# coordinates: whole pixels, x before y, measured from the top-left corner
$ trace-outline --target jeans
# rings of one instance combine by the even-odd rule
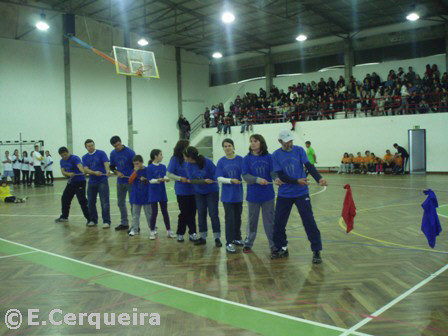
[[[225,214],[225,221],[226,243],[231,244],[235,240],[242,240],[241,233],[241,218],[243,207],[242,202],[234,203],[223,203]]]
[[[133,204],[132,207],[132,229],[136,231],[140,228],[140,217],[141,209],[143,208],[145,215],[148,227],[150,227],[150,223],[151,213],[152,215],[151,207],[149,204],[141,205],[137,204]]]
[[[180,212],[178,218],[178,226],[176,234],[179,235],[184,235],[188,226],[190,235],[196,232],[196,201],[194,195],[177,195],[177,199]]]
[[[275,199],[262,203],[248,202],[248,218],[247,233],[247,237],[244,243],[245,246],[252,247],[254,243],[257,233],[258,224],[260,208],[262,212],[262,217],[264,229],[268,240],[270,249],[273,250],[275,247],[273,240],[274,220],[275,203]]]
[[[306,195],[295,198],[288,198],[278,197],[277,200],[275,212],[275,217],[273,238],[276,250],[287,246],[288,243],[286,233],[286,227],[292,207],[295,204],[298,210],[309,241],[311,242],[311,251],[318,251],[322,250],[321,234],[314,219],[309,195]]]
[[[109,191],[109,185],[107,180],[106,180],[98,184],[91,184],[89,183],[87,191],[88,202],[88,206],[90,215],[90,220],[96,224],[98,223],[98,214],[96,206],[97,199],[97,195],[99,194],[102,212],[103,223],[111,224],[110,210]]]
[[[212,229],[214,234],[214,238],[220,238],[220,231],[221,233],[220,224],[219,213],[218,208],[219,196],[219,192],[213,192],[208,194],[195,194],[196,201],[196,205],[198,210],[198,221],[199,227],[200,237],[204,239],[207,237],[207,209],[211,219]]]
[[[131,188],[131,184],[127,184],[127,183],[123,184],[117,183],[117,204],[119,208],[121,219],[120,225],[125,226],[129,226],[128,216],[127,212],[126,201],[126,194],[130,194]],[[133,205],[131,203],[131,212],[132,210]]]
[[[86,194],[86,181],[76,182],[68,183],[65,189],[61,198],[62,208],[62,213],[61,218],[68,219],[69,215],[70,207],[72,199],[76,195],[77,198],[82,210],[84,217],[90,222],[90,217],[87,203]]]
[[[47,184],[51,184],[49,183],[53,184],[54,182],[54,180],[53,171],[46,171],[46,176]]]

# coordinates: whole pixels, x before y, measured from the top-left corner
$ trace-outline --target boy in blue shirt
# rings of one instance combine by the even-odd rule
[[[124,230],[129,231],[129,224],[126,205],[126,194],[130,194],[131,188],[132,185],[128,183],[134,168],[133,163],[133,159],[135,156],[135,152],[131,149],[123,145],[119,136],[113,136],[110,141],[111,144],[114,148],[110,155],[110,169],[118,176],[117,181],[117,202],[121,216],[121,223],[114,229],[117,231]],[[131,204],[131,211],[132,209],[132,202]]]
[[[298,210],[313,252],[313,263],[321,263],[320,252],[322,248],[321,236],[313,215],[308,188],[309,184],[304,170],[304,166],[317,182],[322,186],[327,186],[327,181],[323,179],[316,169],[309,161],[305,151],[302,147],[293,145],[293,133],[287,130],[280,132],[278,138],[282,147],[273,153],[273,167],[278,176],[277,184],[281,184],[279,188],[275,212],[274,231],[273,237],[275,248],[271,256],[272,259],[287,257],[289,254],[287,247],[286,227],[293,204],[295,204]]]
[[[102,213],[103,225],[103,229],[110,228],[111,223],[110,210],[108,175],[110,171],[109,160],[105,152],[100,150],[96,150],[94,141],[88,138],[85,142],[85,148],[89,152],[82,157],[82,162],[86,173],[90,175],[88,185],[87,191],[89,212],[91,221],[89,226],[96,226],[98,223],[98,213],[96,207],[97,196],[99,192]]]
[[[88,226],[90,222],[90,218],[86,196],[86,178],[84,175],[84,169],[78,156],[70,154],[70,153],[66,147],[60,147],[58,151],[61,157],[60,163],[61,171],[63,176],[69,177],[69,180],[61,198],[62,208],[62,213],[59,218],[56,219],[55,222],[67,222],[68,220],[71,202],[75,194],[81,207],[83,214],[87,221]]]

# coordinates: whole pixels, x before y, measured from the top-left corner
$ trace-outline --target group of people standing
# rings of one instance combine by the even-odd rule
[[[7,179],[8,177],[12,180],[14,185],[23,185],[30,186],[34,183],[35,186],[53,185],[54,180],[53,173],[53,160],[49,151],[46,151],[44,157],[44,152],[39,150],[39,146],[35,145],[34,149],[28,157],[28,151],[23,151],[21,157],[17,148],[11,156],[9,151],[5,151],[5,157],[2,161],[3,167],[3,175],[2,177]]]
[[[206,245],[208,232],[207,213],[210,218],[215,247],[222,247],[219,211],[219,190],[221,184],[221,201],[224,207],[226,248],[227,253],[237,253],[237,246],[242,246],[243,253],[251,253],[257,233],[258,221],[261,212],[272,259],[289,256],[286,227],[293,204],[298,208],[313,254],[313,263],[320,263],[322,245],[320,232],[314,219],[309,193],[307,174],[311,175],[321,186],[327,186],[326,182],[309,161],[304,148],[293,145],[293,133],[286,130],[280,133],[277,139],[282,147],[270,154],[265,140],[262,135],[254,134],[250,137],[249,152],[244,158],[235,154],[234,142],[230,138],[222,141],[224,155],[216,165],[209,159],[199,154],[197,149],[189,144],[188,140],[179,140],[167,167],[161,163],[164,155],[157,148],[151,151],[149,164],[144,166],[143,157],[124,145],[118,136],[111,137],[110,143],[114,147],[109,160],[104,152],[96,149],[92,139],[86,140],[85,145],[88,152],[82,159],[70,153],[66,147],[60,148],[62,174],[70,179],[62,196],[62,214],[55,222],[64,222],[68,220],[71,201],[76,194],[89,227],[97,225],[96,196],[100,194],[104,229],[111,226],[110,216],[108,177],[114,173],[117,177],[117,197],[121,220],[115,231],[127,231],[131,237],[140,233],[140,213],[143,208],[150,231],[150,239],[157,239],[156,215],[160,204],[168,238],[177,238],[177,242],[184,243],[184,236],[188,228],[189,239],[196,245]],[[175,190],[179,211],[177,231],[172,232],[167,207],[166,183],[175,180]],[[245,240],[242,235],[243,183],[247,184],[248,221]],[[132,226],[129,225],[126,203],[128,193],[132,214]],[[273,184],[279,185],[276,203]],[[90,175],[86,196],[86,174]],[[196,228],[196,213],[198,217],[198,232]]]

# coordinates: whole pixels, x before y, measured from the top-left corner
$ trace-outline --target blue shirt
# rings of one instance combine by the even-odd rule
[[[309,162],[305,150],[301,147],[297,146],[293,146],[290,152],[285,151],[280,148],[275,151],[272,156],[273,158],[273,167],[275,172],[283,171],[286,174],[292,178],[297,179],[306,178],[306,174],[303,167],[305,163]],[[286,198],[294,198],[307,195],[309,191],[307,186],[302,186],[298,184],[284,184],[279,187],[278,196]]]
[[[273,171],[273,165],[272,154],[267,154],[262,156],[252,155],[254,154],[249,154],[244,157],[243,162],[242,173],[243,175],[248,174],[267,180],[268,182],[272,182],[271,172]],[[252,184],[247,184],[247,196],[246,198],[248,202],[263,203],[272,200],[275,196],[274,188],[272,184],[265,185],[261,185],[257,183]]]
[[[186,162],[183,162],[181,165],[177,157],[173,156],[170,160],[168,167],[168,172],[181,177],[187,177],[186,170]],[[188,195],[192,195],[194,194],[194,190],[192,185],[188,183],[184,183],[176,180],[175,185],[175,191],[176,195],[184,196]]]
[[[69,173],[82,174],[77,165],[82,163],[79,157],[75,155],[71,154],[67,160],[61,159],[60,162],[60,167],[64,169],[65,172]],[[85,181],[86,179],[85,175],[78,175],[80,176],[75,176],[70,179],[70,183]]]
[[[216,170],[216,178],[221,177],[237,179],[241,181],[242,166],[243,162],[243,158],[237,155],[234,159],[229,159],[223,156],[218,162]],[[237,203],[243,201],[243,189],[242,184],[222,184],[221,197],[221,201],[225,203]]]
[[[133,161],[132,161],[135,156],[135,152],[131,149],[125,146],[121,151],[113,150],[110,155],[110,166],[113,167],[124,175],[129,177],[133,172]],[[118,178],[117,181],[118,184],[128,184],[128,178]]]
[[[149,184],[149,200],[151,203],[156,202],[167,202],[167,197],[165,183]],[[146,169],[146,178],[150,181],[151,179],[155,179],[164,178],[166,175],[166,166],[162,164],[155,165],[151,163]]]
[[[146,177],[146,171],[145,169],[141,169],[137,171],[137,176],[133,183],[131,187],[130,198],[130,203],[133,204],[141,205],[145,205],[150,203],[149,198],[149,189],[148,184],[141,181],[139,177]]]
[[[83,166],[93,171],[99,171],[106,175],[106,170],[104,164],[106,162],[110,162],[105,152],[100,150],[96,150],[93,154],[87,153],[82,158],[82,162]],[[93,185],[101,183],[106,180],[107,180],[107,176],[102,176],[90,175],[89,180],[89,184]]]
[[[215,180],[216,167],[212,161],[205,157],[205,164],[201,170],[197,164],[186,163],[186,168],[187,178],[192,180],[195,179],[208,179]],[[211,184],[193,184],[194,191],[195,193],[204,195],[215,192],[219,192],[219,187],[217,183]]]

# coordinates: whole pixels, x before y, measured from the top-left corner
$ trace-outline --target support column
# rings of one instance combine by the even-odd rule
[[[269,50],[265,57],[265,74],[266,80],[265,89],[267,93],[268,96],[273,85],[274,70],[274,66],[272,63],[272,58],[271,49],[269,49]]]
[[[175,47],[176,72],[177,88],[178,113],[178,117],[180,118],[180,117],[183,113],[183,106],[182,101],[183,97],[182,92],[182,78],[181,57],[181,48],[179,47]],[[181,139],[182,135],[182,133],[180,129],[179,130],[179,139]]]
[[[445,23],[445,54],[446,54],[445,58],[445,62],[446,66],[444,70],[445,71],[441,71],[444,69],[440,69],[441,74],[442,73],[448,71],[448,23]]]
[[[134,141],[133,134],[134,136],[133,124],[133,117],[132,94],[132,80],[131,76],[126,76],[126,89],[127,111],[127,115],[128,137],[128,141],[127,145],[131,148],[134,148]],[[125,47],[129,48],[130,46],[130,34],[128,30],[127,29],[124,33],[124,39]]]
[[[67,37],[63,37],[63,44],[64,66],[64,75],[65,97],[65,102],[66,136],[66,145],[70,152],[73,152],[73,139],[72,116],[71,91],[70,61],[70,49],[69,40]]]
[[[347,84],[348,82],[350,77],[352,76],[354,63],[354,55],[352,41],[351,37],[347,37],[344,41],[344,77]]]

